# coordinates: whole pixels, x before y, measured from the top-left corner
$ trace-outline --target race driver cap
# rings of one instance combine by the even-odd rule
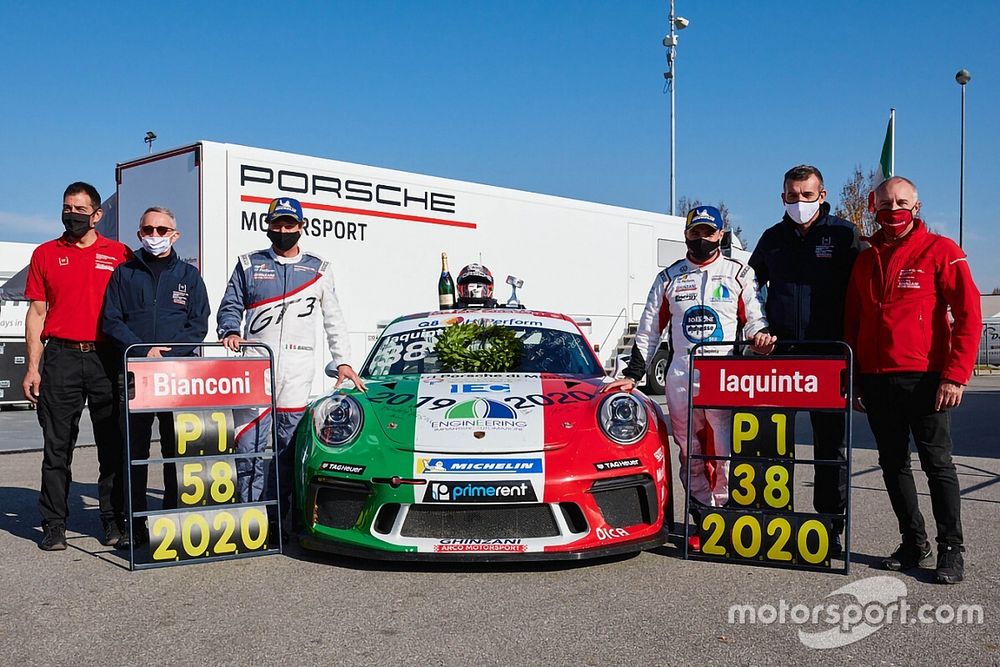
[[[725,223],[721,213],[717,208],[710,206],[699,206],[690,210],[687,215],[685,228],[686,230],[701,225],[708,225],[713,227],[718,230],[723,230],[725,227]]]
[[[294,198],[282,197],[271,200],[266,219],[268,223],[279,218],[284,217],[292,218],[299,223],[303,223],[303,216],[301,203]]]

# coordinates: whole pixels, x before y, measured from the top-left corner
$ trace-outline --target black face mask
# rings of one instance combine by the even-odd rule
[[[69,236],[75,239],[81,239],[90,229],[90,221],[91,215],[87,214],[68,212],[62,212],[62,221]]]
[[[686,239],[686,244],[690,255],[692,259],[698,262],[703,262],[709,259],[718,249],[720,245],[720,241],[710,241],[703,238],[697,239]]]
[[[295,246],[301,237],[301,232],[295,232],[285,233],[271,230],[267,230],[267,237],[277,249],[283,252],[288,250]]]

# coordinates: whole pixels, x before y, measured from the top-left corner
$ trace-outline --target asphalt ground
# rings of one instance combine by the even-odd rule
[[[49,553],[38,550],[37,488],[40,456],[35,452],[0,455],[0,663],[13,665],[115,663],[318,664],[377,664],[419,661],[425,664],[725,664],[1000,664],[1000,520],[1000,441],[995,424],[1000,394],[984,390],[981,409],[973,410],[972,392],[956,417],[956,443],[975,438],[990,456],[955,456],[963,492],[967,581],[953,587],[934,584],[930,568],[892,575],[887,584],[877,562],[896,546],[897,531],[873,451],[859,448],[853,458],[852,570],[848,576],[685,560],[673,544],[635,556],[568,564],[470,565],[395,565],[313,554],[291,545],[286,554],[130,573],[122,556],[97,542],[96,449],[78,450],[70,496],[69,550]],[[862,590],[892,585],[901,588],[912,621],[923,604],[944,619],[964,604],[982,607],[982,622],[850,624],[845,646],[822,650],[808,647],[799,636],[833,628],[823,625],[769,622],[765,609],[868,601],[863,592],[833,594],[851,583]],[[795,472],[797,506],[808,507],[811,496],[811,467],[799,466]],[[762,615],[757,623],[729,623],[729,609],[733,604],[750,605]],[[928,526],[933,527],[926,485],[919,470],[915,474]],[[675,453],[675,503],[682,508]],[[965,411],[977,417],[965,426],[958,417]],[[797,457],[809,458],[809,447],[798,446]]]

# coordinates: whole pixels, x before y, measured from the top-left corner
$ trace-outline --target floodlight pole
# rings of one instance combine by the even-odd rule
[[[669,70],[671,77],[668,81],[670,89],[670,199],[670,214],[675,216],[676,194],[675,156],[676,132],[676,41],[675,21],[676,16],[674,0],[670,0],[670,8],[669,21],[671,44],[668,48],[668,57]]]
[[[959,245],[963,250],[964,232],[964,175],[965,153],[965,113],[966,85],[971,79],[971,75],[968,70],[962,69],[956,74],[955,78],[961,89],[961,128],[960,151],[960,198],[959,221]]]

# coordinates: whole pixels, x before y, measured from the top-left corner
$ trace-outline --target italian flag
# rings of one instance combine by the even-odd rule
[[[890,116],[880,158],[880,166],[882,181],[886,180],[894,174],[894,140],[895,108],[890,109]],[[868,207],[869,213],[875,213],[875,194],[874,190],[868,193]]]
[[[890,116],[880,158],[880,165],[883,180],[887,179],[893,175],[894,169],[894,131],[895,109],[890,110]]]

